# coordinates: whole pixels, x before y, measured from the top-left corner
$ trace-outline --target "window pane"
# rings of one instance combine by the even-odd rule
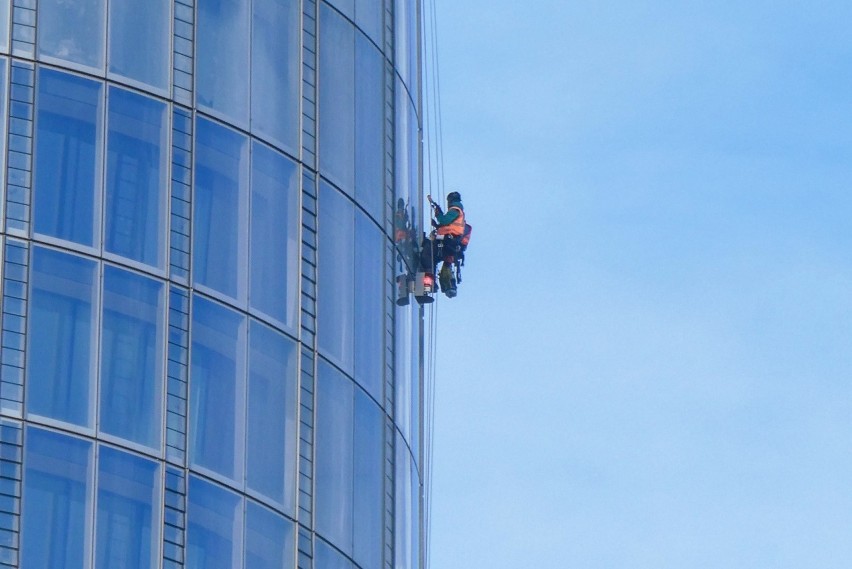
[[[241,569],[242,545],[242,502],[239,496],[215,484],[190,476],[188,500],[187,538],[186,569]]]
[[[413,364],[419,353],[412,334],[413,328],[418,319],[416,315],[417,308],[411,305],[396,308],[395,328],[396,330],[394,356],[395,360],[394,373],[394,401],[395,407],[394,420],[407,441],[411,438],[413,417],[412,415],[413,403],[416,397],[412,392],[414,386],[409,380],[415,372]]]
[[[353,192],[355,163],[354,158],[355,137],[354,32],[352,25],[327,5],[322,4],[320,11],[320,57],[319,124],[320,169],[324,175],[349,194]]]
[[[109,71],[166,90],[168,86],[169,42],[169,20],[170,2],[166,0],[110,0],[109,10]]]
[[[381,54],[363,34],[356,35],[356,113],[355,122],[356,130],[355,159],[356,163],[355,176],[355,193],[357,201],[377,220],[383,220],[384,210],[383,158],[384,124],[384,61]]]
[[[418,93],[417,68],[417,0],[394,0],[395,65],[397,70],[411,93]]]
[[[33,251],[32,280],[32,305],[28,357],[27,408],[29,413],[48,417],[83,426],[91,426],[90,398],[94,373],[94,351],[95,341],[94,326],[97,291],[97,268],[95,263],[84,258],[37,247]]]
[[[251,282],[250,298],[252,307],[263,312],[291,329],[296,328],[298,274],[299,270],[299,187],[298,170],[296,164],[279,153],[262,144],[254,143],[252,156],[250,274]]]
[[[321,540],[316,540],[316,562],[315,569],[351,569],[352,565],[345,557]]]
[[[318,342],[320,350],[348,372],[352,373],[353,363],[354,280],[355,276],[354,249],[354,206],[348,199],[327,184],[321,182],[319,199],[318,300]]]
[[[91,246],[95,246],[95,197],[98,185],[98,154],[100,146],[100,122],[102,91],[101,83],[68,74],[41,68],[38,79],[37,120],[34,195],[34,227],[36,232]]]
[[[355,10],[355,0],[328,0],[328,3],[333,6],[348,18],[351,20],[354,20]]]
[[[246,482],[248,487],[282,504],[289,513],[294,513],[296,456],[296,398],[297,394],[296,369],[296,348],[294,343],[282,334],[252,320],[250,334],[247,458]]]
[[[66,0],[39,0],[38,5],[39,54],[54,57],[102,70],[104,57],[103,50],[105,29],[105,0],[70,1]]]
[[[158,467],[155,462],[101,445],[99,452],[98,467],[98,481],[96,555],[96,569],[142,569],[158,567],[154,554],[157,550],[155,539],[159,539],[159,533],[155,528],[155,506],[159,509],[158,498]]]
[[[407,447],[403,441],[398,439],[396,447],[395,472],[395,549],[395,562],[394,567],[400,569],[419,569],[419,529],[420,525],[419,502],[419,485],[416,468]]]
[[[247,504],[246,515],[246,559],[245,566],[250,569],[291,569],[294,564],[295,546],[294,529],[293,524],[282,516],[249,500]]]
[[[354,309],[355,379],[379,402],[382,398],[384,342],[385,297],[384,286],[384,237],[377,226],[359,211],[356,215],[355,224],[356,235],[355,246],[355,305]]]
[[[161,282],[110,266],[105,266],[104,273],[102,354],[100,401],[100,427],[103,432],[154,448],[159,448],[163,375],[162,367],[163,341],[164,287]]]
[[[249,52],[249,2],[241,0],[198,0],[197,52],[197,92],[198,104],[228,116],[242,126],[248,124]]]
[[[327,363],[320,359],[318,372],[316,453],[316,517],[317,531],[343,551],[351,555],[353,531],[352,521],[353,511],[353,466],[354,384]]]
[[[380,408],[361,390],[355,389],[354,458],[354,549],[353,558],[362,569],[380,568],[382,562],[384,497],[383,480],[384,416]]]
[[[91,486],[92,444],[82,440],[40,429],[27,427],[26,436],[22,523],[22,567],[44,568],[81,569],[88,567],[87,552]]]
[[[11,0],[0,0],[0,49],[6,54],[9,50],[9,24]]]
[[[373,41],[376,45],[383,46],[383,37],[382,33],[384,12],[384,4],[383,0],[357,0],[356,5],[356,23]]]
[[[204,467],[234,480],[242,476],[243,427],[245,396],[244,369],[242,360],[245,341],[245,322],[243,317],[234,311],[198,296],[194,296],[192,307],[192,343],[190,417],[190,456],[192,464]]]
[[[232,130],[207,120],[199,119],[197,123],[195,166],[195,189],[193,239],[194,278],[196,283],[208,286],[235,299],[243,299],[245,274],[241,267],[245,262],[246,235],[245,224],[248,179],[248,146],[246,137]]]
[[[253,0],[252,32],[252,71],[251,118],[252,131],[264,135],[295,154],[299,141],[299,95],[301,58],[299,54],[300,38],[300,3],[292,0]]]
[[[166,173],[168,159],[166,105],[156,100],[114,87],[109,91],[109,105],[107,153],[106,225],[105,246],[106,250],[143,263],[162,268],[164,264]]]

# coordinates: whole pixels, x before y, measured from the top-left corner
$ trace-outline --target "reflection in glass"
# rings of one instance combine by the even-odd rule
[[[104,62],[103,45],[104,45],[106,0],[89,0],[83,1],[61,0],[38,0],[38,50],[40,56],[49,56],[101,70]]]
[[[94,347],[96,338],[94,328],[97,291],[97,265],[88,259],[38,247],[33,249],[32,276],[32,292],[28,358],[27,409],[29,413],[47,417],[82,426],[92,426],[90,402],[94,372]]]
[[[96,538],[96,569],[152,569],[159,566],[155,557],[159,532],[154,528],[157,520],[154,512],[159,510],[158,497],[158,466],[155,462],[102,445],[99,451]]]
[[[355,118],[356,136],[355,153],[355,193],[357,201],[375,220],[382,220],[384,212],[384,184],[383,180],[384,105],[383,97],[384,87],[384,61],[382,55],[364,35],[357,33],[355,44],[356,64]]]
[[[168,73],[170,36],[168,27],[170,12],[170,2],[166,0],[110,0],[109,9],[109,71],[161,89],[168,89]]]
[[[296,1],[268,0],[252,0],[252,44],[251,127],[252,131],[272,140],[295,154],[298,146],[299,127],[300,35],[300,3]]]
[[[384,283],[384,259],[383,254],[385,243],[383,235],[377,226],[359,211],[356,215],[355,224],[355,296],[354,317],[355,379],[378,401],[382,400],[384,340],[384,306],[385,302]]]
[[[296,422],[296,399],[297,393],[296,370],[296,347],[294,342],[268,327],[252,320],[250,330],[247,454],[246,483],[247,487],[264,495],[282,505],[286,512],[293,513],[295,508]]]
[[[241,0],[199,0],[197,4],[197,59],[196,80],[198,105],[206,107],[229,117],[241,126],[248,125],[249,53],[249,2]]]
[[[243,503],[238,495],[219,486],[191,475],[189,479],[188,499],[186,569],[237,569],[241,567]]]
[[[292,569],[295,551],[294,525],[282,516],[248,499],[246,509],[245,545],[246,553],[245,568],[250,569]]]
[[[319,68],[321,88],[319,94],[319,129],[320,169],[325,176],[350,195],[353,191],[355,163],[354,159],[355,137],[355,124],[354,27],[338,13],[323,3],[320,10],[320,49]]]
[[[98,186],[98,150],[100,146],[100,122],[102,91],[102,83],[41,67],[38,76],[34,197],[34,227],[36,232],[90,246],[95,246],[95,197]]]
[[[296,328],[298,274],[299,183],[297,166],[294,162],[263,144],[254,143],[252,154],[250,268],[250,303],[252,307],[265,313],[291,329]]]
[[[191,463],[209,469],[235,481],[242,476],[243,434],[245,395],[243,364],[243,353],[245,342],[245,320],[240,314],[219,304],[194,295],[192,304],[190,424],[189,430]]]
[[[414,305],[396,308],[396,330],[394,355],[395,359],[395,421],[416,457],[419,452],[419,410],[420,386],[419,368],[416,364],[419,356],[419,319],[417,315],[418,308]]]
[[[395,459],[395,549],[395,568],[402,569],[419,569],[419,532],[420,524],[419,501],[419,480],[415,464],[410,455],[407,447],[402,440],[398,438],[396,446]]]
[[[351,373],[353,366],[354,279],[355,275],[354,246],[354,208],[353,203],[323,181],[320,185],[318,224],[318,316],[318,343],[320,350],[346,371]]]
[[[76,438],[32,427],[27,427],[25,439],[24,478],[21,543],[22,549],[21,567],[44,568],[81,569],[89,566],[87,532],[91,498],[92,444]]]
[[[195,183],[193,236],[193,265],[195,282],[236,299],[243,299],[245,294],[245,271],[243,267],[246,255],[246,208],[248,197],[248,148],[247,137],[211,121],[199,118],[196,122]]]
[[[106,250],[143,263],[161,268],[164,264],[166,178],[168,161],[166,105],[156,100],[111,86],[109,93],[107,148],[106,222],[105,241]]]
[[[100,427],[103,432],[154,448],[159,448],[163,372],[162,368],[163,340],[164,287],[161,282],[107,265],[104,272],[100,406]]]

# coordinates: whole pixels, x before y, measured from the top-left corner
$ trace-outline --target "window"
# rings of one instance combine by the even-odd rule
[[[195,184],[193,242],[194,281],[239,301],[245,298],[245,264],[247,245],[246,234],[248,191],[248,146],[247,137],[207,119],[198,119],[196,123]]]
[[[241,0],[199,0],[197,4],[197,64],[196,77],[198,105],[229,118],[241,126],[247,126],[249,118],[249,2]]]
[[[252,0],[252,29],[251,130],[296,154],[299,143],[299,110],[301,58],[299,54],[300,42],[300,3],[292,0]]]
[[[99,186],[99,159],[101,143],[101,127],[102,83],[47,69],[40,68],[38,80],[34,197],[34,230],[39,233],[92,247],[96,246],[97,225],[96,196]]]
[[[353,567],[350,561],[333,548],[321,540],[316,540],[316,548],[315,569],[352,569]]]
[[[163,339],[164,287],[161,282],[107,265],[104,269],[103,320],[100,403],[100,429],[104,432],[156,449],[160,448],[162,386],[163,382]]]
[[[102,71],[104,63],[103,44],[104,46],[106,0],[71,1],[67,0],[38,0],[38,55],[59,59]]]
[[[98,462],[98,487],[96,537],[96,569],[153,569],[160,566],[156,556],[159,538],[158,463],[105,446],[100,446]]]
[[[384,141],[384,60],[381,54],[363,34],[357,33],[355,44],[355,147],[355,195],[358,202],[380,223],[384,217]]]
[[[251,569],[290,569],[294,566],[295,546],[294,528],[293,523],[276,513],[248,499],[246,508],[245,549],[245,567]]]
[[[164,267],[165,222],[168,161],[166,104],[122,89],[111,87],[109,93],[107,148],[107,172],[105,250],[158,268]]]
[[[168,89],[169,78],[170,2],[166,0],[110,0],[109,9],[109,72],[150,85],[164,91]]]
[[[194,476],[190,476],[188,494],[186,567],[190,569],[241,569],[243,503],[239,496],[215,484],[203,480]]]
[[[382,233],[375,224],[359,211],[355,218],[355,273],[354,282],[355,290],[354,321],[355,379],[378,401],[382,401],[384,343],[385,296],[385,270],[384,255],[385,241]]]
[[[297,380],[296,376],[297,354],[295,343],[280,333],[253,320],[250,329],[248,408],[247,419],[247,462],[246,483],[248,488],[266,496],[292,514],[295,510],[295,483],[297,431]]]
[[[28,356],[27,413],[51,418],[86,427],[92,426],[92,410],[90,402],[94,393],[93,387],[95,342],[95,312],[97,305],[97,264],[87,259],[39,247],[33,249],[31,313]]]
[[[384,498],[382,473],[384,416],[379,407],[361,390],[331,366],[321,360],[318,373],[317,410],[317,458],[316,501],[317,531],[343,552],[353,557],[362,568],[369,569],[380,567],[382,552]]]
[[[9,53],[9,24],[11,0],[0,0],[0,49],[4,53]]]
[[[319,135],[320,169],[324,176],[348,193],[353,194],[355,168],[354,152],[355,144],[355,88],[354,27],[335,11],[323,3],[320,8],[319,101]]]
[[[296,164],[279,153],[260,143],[254,143],[252,155],[250,267],[250,305],[291,330],[295,330],[298,305],[297,293],[299,269],[299,178]]]
[[[318,344],[321,351],[347,372],[352,373],[354,344],[353,338],[355,261],[354,256],[354,206],[349,200],[323,181],[320,185],[319,201],[318,242]]]
[[[76,438],[33,427],[27,427],[25,440],[24,477],[22,524],[22,567],[60,567],[64,569],[83,569],[89,566],[90,539],[88,530],[91,514],[92,444]]]
[[[210,470],[235,481],[242,480],[243,449],[244,445],[243,434],[245,399],[244,369],[245,319],[240,314],[219,304],[195,295],[192,302],[190,406],[190,426],[189,430],[191,463]]]
[[[402,307],[397,307],[395,349],[395,422],[416,456],[419,452],[419,404],[420,388],[419,369],[415,364],[419,350],[419,320],[417,316],[418,307],[414,305]]]
[[[419,559],[419,530],[420,526],[419,481],[416,466],[404,442],[398,437],[396,446],[395,473],[395,549],[395,567],[399,569],[416,569],[420,568]]]
[[[383,33],[384,2],[381,0],[357,0],[356,5],[356,24],[379,46],[383,45]]]

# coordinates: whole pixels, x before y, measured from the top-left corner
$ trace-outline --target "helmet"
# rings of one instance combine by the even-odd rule
[[[461,196],[459,192],[455,191],[453,191],[447,195],[447,201],[450,202],[461,201]]]

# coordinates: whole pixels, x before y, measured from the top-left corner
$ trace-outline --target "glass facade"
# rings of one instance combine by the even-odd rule
[[[414,268],[413,246],[420,220],[419,0],[0,0],[0,175],[0,567],[83,569],[422,569],[422,308],[395,305],[394,275]],[[397,229],[400,212],[408,219],[404,239]]]

